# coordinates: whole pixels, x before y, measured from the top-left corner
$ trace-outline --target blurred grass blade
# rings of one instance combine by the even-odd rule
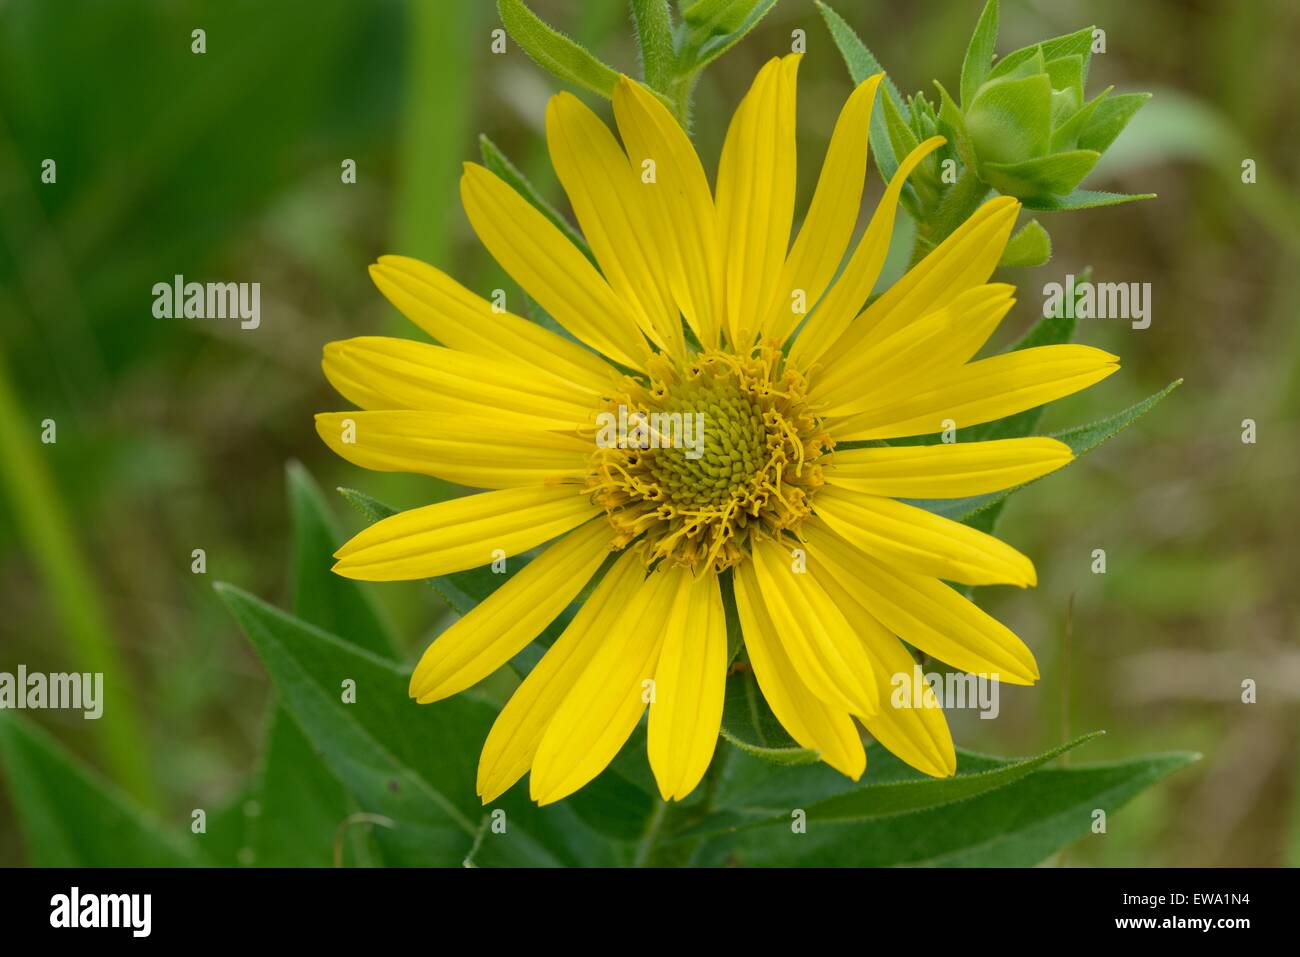
[[[560,79],[596,93],[608,99],[612,97],[619,73],[598,59],[586,49],[544,22],[520,0],[498,0],[497,6],[501,21],[512,39],[538,64]]]
[[[564,234],[594,265],[598,265],[585,239],[539,192],[525,176],[485,134],[480,134],[479,139],[481,155],[485,166],[512,187]]]
[[[184,867],[207,863],[189,840],[168,833],[135,801],[104,780],[32,722],[14,713],[0,710],[0,763],[4,768],[11,799],[33,867]]]
[[[44,460],[32,447],[38,443],[39,420],[22,412],[10,386],[4,356],[0,350],[0,483],[8,497],[17,531],[25,541],[35,568],[43,581],[50,606],[70,645],[74,671],[103,673],[110,717],[93,723],[93,732],[111,775],[118,784],[149,807],[157,804],[146,758],[147,749],[137,716],[131,677],[117,650],[93,573],[79,549],[75,532],[58,496],[57,485]]]
[[[662,94],[669,94],[676,66],[669,0],[630,0],[638,45],[640,50],[644,81],[653,89]]]

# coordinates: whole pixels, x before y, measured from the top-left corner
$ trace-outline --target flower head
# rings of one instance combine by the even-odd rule
[[[1047,437],[923,446],[880,442],[992,421],[1082,389],[1116,370],[1116,357],[1081,345],[1053,345],[973,359],[1013,303],[1011,286],[989,282],[1019,210],[1013,198],[993,199],[864,310],[884,264],[900,193],[909,174],[943,140],[930,138],[905,158],[851,254],[866,170],[867,136],[879,75],[858,86],[839,115],[810,207],[795,236],[795,81],[799,56],[771,60],[759,73],[727,130],[715,193],[685,132],[653,94],[623,77],[613,105],[621,143],[595,114],[569,94],[553,97],[547,115],[547,144],[595,263],[511,187],[483,167],[467,164],[461,190],[469,220],[489,252],[570,337],[502,311],[426,263],[386,255],[370,271],[381,292],[441,345],[364,337],[327,345],[323,368],[335,388],[364,411],[318,415],[318,432],[341,456],[368,468],[425,473],[485,491],[395,515],[364,530],[336,553],[338,574],[372,581],[444,575],[545,546],[537,556],[431,644],[411,676],[411,694],[424,704],[464,690],[503,666],[594,583],[575,616],[509,700],[486,740],[477,789],[487,803],[531,771],[530,794],[544,804],[572,793],[605,769],[649,708],[648,757],[664,799],[685,798],[700,782],[716,748],[731,655],[743,654],[774,714],[797,742],[851,778],[862,775],[866,758],[857,722],[901,758],[930,775],[953,774],[956,759],[942,711],[919,700],[899,708],[890,701],[891,681],[915,665],[907,644],[958,668],[1028,685],[1039,677],[1033,655],[1017,637],[945,583],[1034,585],[1032,562],[1000,540],[905,501],[978,495],[1029,481],[1070,461],[1070,448]],[[734,595],[742,642],[729,642],[723,593]]]

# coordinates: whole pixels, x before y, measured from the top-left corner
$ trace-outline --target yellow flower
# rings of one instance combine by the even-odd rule
[[[430,645],[411,677],[410,694],[424,704],[458,693],[496,671],[548,626],[611,561],[572,621],[508,701],[486,740],[476,785],[485,804],[530,772],[530,795],[543,805],[571,794],[602,772],[649,709],[648,758],[664,799],[687,797],[705,774],[718,740],[729,655],[723,588],[733,589],[748,662],[770,707],[794,740],[852,779],[864,773],[865,751],[855,718],[882,744],[925,774],[954,774],[955,753],[941,708],[893,704],[891,678],[913,673],[910,645],[956,668],[1029,685],[1039,676],[1033,655],[1021,640],[945,583],[1034,585],[1030,559],[991,536],[900,500],[972,496],[1032,480],[1070,461],[1070,448],[1047,437],[905,447],[863,443],[976,425],[1037,406],[1093,384],[1116,370],[1117,357],[1079,344],[1044,346],[971,361],[1013,303],[1011,286],[989,282],[1018,213],[1015,199],[994,198],[863,311],[883,264],[904,179],[942,140],[930,139],[905,158],[842,271],[864,191],[869,123],[880,75],[857,87],[838,118],[810,207],[791,246],[795,199],[795,83],[798,55],[768,62],[730,121],[714,194],[686,133],[647,89],[622,77],[612,101],[622,146],[597,116],[570,94],[553,97],[546,115],[549,152],[599,269],[550,221],[489,170],[467,163],[460,188],[469,221],[494,258],[573,339],[501,310],[426,263],[385,255],[370,271],[383,295],[441,345],[369,336],[326,345],[323,370],[340,393],[365,411],[318,415],[318,431],[332,449],[363,468],[428,474],[485,491],[391,516],[357,535],[336,553],[338,574],[376,582],[444,575],[552,544]],[[660,416],[633,441],[608,441],[604,431],[621,414],[631,423]],[[702,420],[703,442],[682,441],[677,424]]]

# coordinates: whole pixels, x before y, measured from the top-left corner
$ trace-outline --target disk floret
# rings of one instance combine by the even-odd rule
[[[620,427],[599,432],[587,484],[618,534],[613,547],[622,548],[640,538],[648,565],[661,560],[703,571],[724,569],[744,560],[750,535],[795,531],[810,511],[811,495],[823,483],[819,461],[832,446],[819,418],[808,409],[804,376],[785,366],[778,345],[768,342],[745,356],[709,349],[679,363],[660,356],[653,361],[646,380],[626,376],[622,390],[610,398],[601,420]]]

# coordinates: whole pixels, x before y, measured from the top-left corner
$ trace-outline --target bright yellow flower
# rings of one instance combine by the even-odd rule
[[[573,602],[614,550],[617,556],[568,626],[504,707],[484,745],[476,787],[488,803],[530,771],[531,796],[543,804],[571,795],[608,766],[649,707],[648,757],[664,799],[683,799],[702,780],[718,740],[729,654],[722,588],[733,588],[746,656],[769,706],[793,739],[854,780],[865,771],[865,751],[855,717],[883,745],[926,774],[954,774],[955,753],[941,708],[892,706],[891,677],[913,671],[908,644],[957,668],[1029,685],[1039,677],[1033,654],[1016,636],[945,583],[1034,585],[1030,559],[995,538],[899,500],[977,495],[1032,480],[1070,461],[1068,446],[1042,437],[958,444],[835,448],[837,443],[933,434],[948,420],[969,427],[1037,406],[1093,384],[1116,370],[1117,357],[1082,345],[1052,345],[971,361],[1013,303],[1011,286],[989,282],[1019,211],[1015,199],[994,198],[863,311],[883,264],[904,179],[942,140],[930,139],[905,158],[842,272],[864,189],[869,124],[880,76],[858,86],[839,115],[810,207],[791,246],[795,199],[795,55],[765,65],[729,125],[714,194],[687,135],[653,94],[623,77],[612,100],[622,146],[592,111],[567,93],[552,98],[546,118],[551,158],[600,269],[510,186],[482,167],[467,163],[461,185],[467,217],[492,256],[577,342],[493,306],[428,264],[388,255],[370,269],[379,290],[441,346],[370,336],[327,345],[323,369],[339,392],[366,411],[320,415],[318,432],[335,451],[361,467],[428,474],[485,491],[391,516],[360,533],[337,552],[339,575],[377,581],[445,575],[552,542],[516,575],[433,642],[413,672],[410,693],[424,704],[461,692],[500,668]],[[596,437],[620,406],[629,413],[703,413],[704,447],[622,447]]]

